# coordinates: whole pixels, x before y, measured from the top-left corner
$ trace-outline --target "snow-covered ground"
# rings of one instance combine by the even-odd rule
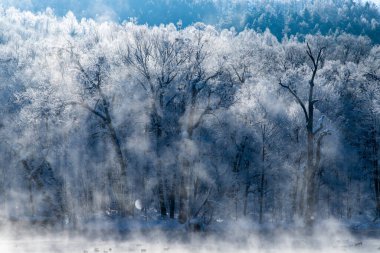
[[[89,241],[77,239],[46,239],[40,238],[38,239],[32,239],[18,240],[4,239],[0,240],[0,252],[9,253],[53,253],[57,252],[68,253],[88,253],[92,252],[109,253],[125,253],[129,252],[142,253],[150,253],[173,252],[190,253],[194,252],[203,253],[212,253],[217,252],[226,253],[230,253],[234,252],[239,253],[254,253],[258,252],[279,253],[303,252],[307,253],[322,252],[326,253],[361,252],[369,253],[374,252],[380,252],[380,241],[377,239],[369,239],[361,241],[336,241],[336,243],[331,245],[309,245],[304,241],[300,241],[294,240],[291,244],[269,245],[252,244],[249,248],[238,244],[218,242],[210,242],[186,244],[172,244],[160,242],[146,242],[137,240],[122,242],[100,241]]]
[[[167,253],[169,252],[178,253],[280,253],[349,253],[364,252],[362,253],[372,253],[380,252],[380,238],[378,235],[368,236],[353,235],[348,232],[335,230],[333,233],[328,229],[324,232],[310,236],[294,233],[292,235],[276,233],[263,234],[259,235],[241,235],[236,238],[236,230],[228,238],[224,236],[220,237],[206,236],[206,233],[191,233],[184,237],[162,237],[158,232],[145,237],[137,236],[125,238],[120,238],[113,240],[111,236],[105,234],[106,239],[95,237],[77,235],[63,236],[35,236],[32,231],[27,233],[31,236],[26,237],[13,235],[0,237],[0,253],[7,253],[97,253],[126,253],[130,252],[135,253]]]
[[[52,232],[56,229],[16,227],[13,223],[0,231],[0,253],[119,253],[166,253],[170,252],[177,253],[291,253],[354,253],[358,252],[369,253],[380,253],[380,223],[367,223],[362,222],[358,225],[350,225],[333,220],[328,220],[318,223],[312,232],[288,225],[281,228],[267,225],[256,226],[248,221],[222,222],[214,225],[200,232],[191,232],[184,226],[169,220],[159,220],[148,222],[132,220],[119,220],[117,224],[97,222],[87,224],[83,231],[72,230],[64,232]]]

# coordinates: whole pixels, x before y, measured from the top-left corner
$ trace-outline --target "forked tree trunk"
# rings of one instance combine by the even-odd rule
[[[74,59],[81,73],[94,90],[96,90],[99,96],[103,111],[96,110],[98,108],[93,108],[85,102],[72,102],[69,104],[79,105],[86,109],[99,118],[106,126],[109,132],[109,134],[115,153],[117,162],[119,166],[120,172],[120,176],[117,181],[116,189],[117,201],[118,210],[121,216],[125,216],[132,213],[133,207],[132,201],[128,195],[127,178],[127,163],[124,156],[119,138],[118,137],[116,130],[113,124],[111,113],[109,109],[110,104],[108,100],[106,95],[103,93],[102,88],[103,81],[102,78],[102,64],[104,64],[104,59],[98,59],[98,63],[96,65],[96,72],[94,75],[95,78],[92,78],[86,70],[85,70],[80,62],[78,54],[76,55],[77,59]]]
[[[319,169],[319,162],[316,161],[315,146],[315,136],[322,128],[314,130],[314,104],[319,101],[314,99],[314,92],[315,80],[316,76],[321,64],[322,59],[322,55],[325,48],[320,48],[317,55],[314,55],[308,43],[307,45],[307,53],[312,64],[312,75],[309,81],[309,88],[308,101],[307,107],[297,94],[297,93],[293,88],[288,85],[283,84],[280,80],[280,85],[285,88],[293,95],[297,102],[301,107],[303,111],[307,124],[306,128],[307,132],[307,162],[306,169],[304,175],[304,180],[306,191],[306,208],[304,216],[304,220],[305,224],[309,228],[313,226],[315,218],[316,193],[317,173]],[[318,149],[319,154],[320,156],[320,145]],[[304,191],[305,189],[301,190]]]

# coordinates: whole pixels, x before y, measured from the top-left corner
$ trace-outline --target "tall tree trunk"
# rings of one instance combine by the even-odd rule
[[[167,216],[167,212],[165,202],[164,187],[164,185],[161,174],[159,177],[158,191],[159,195],[160,213],[162,218],[166,217]]]
[[[259,204],[259,221],[261,225],[263,222],[263,217],[264,199],[264,191],[265,175],[263,169],[261,173],[260,186]]]
[[[162,141],[162,119],[160,115],[154,100],[153,101],[151,119],[153,126],[156,140],[155,147],[156,158],[157,160],[156,166],[156,170],[158,181],[158,195],[160,210],[161,217],[163,218],[167,216],[167,210],[165,202],[165,197],[164,182],[162,172],[162,164],[160,156],[161,156],[161,149],[164,147],[161,145]],[[161,108],[162,106],[161,99],[159,105]],[[162,96],[158,95],[159,99]]]
[[[27,161],[26,160],[22,160],[22,163],[26,172],[28,175],[27,179],[28,181],[29,200],[31,216],[34,217],[35,215],[35,207],[33,195],[32,180],[33,180],[32,177],[33,175],[31,174],[33,171],[29,166]]]
[[[378,161],[374,162],[374,179],[375,189],[376,207],[376,219],[380,219],[380,172],[378,166]]]
[[[189,182],[189,177],[190,163],[187,158],[182,158],[181,164],[181,168],[180,175],[181,173],[180,180],[179,201],[179,221],[184,224],[187,220],[189,215],[189,195],[188,191],[189,185],[188,180]]]
[[[187,207],[188,202],[187,199],[188,199],[186,186],[185,177],[184,175],[181,176],[180,185],[179,204],[179,216],[178,218],[180,223],[186,223],[186,222],[188,218],[188,205]]]
[[[189,207],[190,202],[189,195],[190,194],[188,191],[190,187],[189,183],[190,171],[190,162],[187,157],[183,157],[181,164],[182,165],[181,172],[180,188],[179,205],[179,220],[181,223],[185,223],[189,217],[190,205]],[[192,138],[194,129],[194,120],[195,108],[197,92],[194,85],[192,86],[191,95],[190,108],[186,130],[187,137],[191,142]]]
[[[259,221],[261,225],[263,222],[263,217],[264,199],[264,191],[265,177],[265,173],[262,165],[260,180],[259,200]]]
[[[316,181],[317,171],[319,169],[315,163],[315,159],[314,140],[316,133],[322,129],[322,127],[314,131],[313,120],[314,122],[314,104],[319,101],[314,99],[314,89],[315,83],[314,83],[317,73],[322,62],[324,47],[320,48],[318,54],[316,55],[313,53],[308,43],[307,45],[307,53],[312,64],[311,68],[312,72],[312,75],[309,81],[309,88],[308,103],[306,107],[304,102],[300,98],[297,94],[297,92],[288,85],[284,85],[280,80],[280,85],[285,88],[293,95],[297,102],[301,107],[305,116],[306,121],[307,125],[306,127],[307,133],[307,162],[304,179],[306,190],[306,208],[304,218],[305,225],[308,227],[312,227],[314,222],[315,216],[316,185]]]
[[[299,183],[299,178],[300,178],[298,173],[299,173],[297,170],[296,181],[293,189],[292,204],[292,219],[293,219],[298,215],[299,211],[297,207]],[[298,166],[298,170],[299,170],[300,166],[300,163]]]
[[[250,186],[250,184],[248,183],[246,183],[244,194],[244,199],[243,214],[245,216],[247,216],[248,199],[249,192]]]
[[[98,85],[96,86],[101,97],[102,105],[103,103],[104,115],[106,117],[102,117],[106,124],[110,132],[111,139],[114,146],[121,172],[121,183],[124,187],[127,183],[127,164],[124,157],[119,139],[112,121],[111,113],[109,109],[109,103],[106,97],[101,88],[101,84],[102,80],[101,81],[100,75],[97,76],[98,80]],[[126,191],[128,189],[122,189]],[[100,69],[99,72],[100,74]]]
[[[261,159],[262,163],[261,166],[260,185],[259,194],[260,192],[259,199],[259,221],[261,225],[263,222],[264,203],[265,185],[265,166],[266,159],[265,161],[266,155],[266,151],[265,147],[266,143],[266,125],[262,126],[262,155]]]
[[[107,123],[108,130],[109,128],[111,140],[115,150],[117,160],[120,167],[120,172],[121,172],[119,180],[118,178],[117,195],[117,203],[119,210],[121,216],[127,216],[133,211],[130,198],[129,200],[127,185],[127,165],[125,161],[121,147],[121,145],[115,130],[111,121]]]
[[[315,186],[316,188],[315,179],[315,175],[314,166],[312,165],[308,165],[307,171],[306,182],[306,202],[305,221],[307,226],[310,227],[312,226],[315,218],[314,216],[315,208]]]
[[[372,150],[373,154],[373,176],[374,182],[375,196],[376,210],[376,214],[375,219],[380,219],[380,172],[378,156],[379,156],[378,151],[377,134],[376,130],[373,130],[372,137],[372,141],[373,145]]]
[[[306,201],[305,200],[306,182],[306,171],[304,171],[302,180],[300,181],[302,182],[301,185],[298,207],[298,210],[300,217],[304,217],[305,215],[305,205]]]
[[[104,111],[104,120],[109,131],[110,135],[111,141],[115,150],[116,158],[120,168],[120,177],[118,181],[117,192],[117,203],[119,210],[121,216],[126,216],[132,212],[131,201],[128,196],[127,181],[127,164],[124,157],[119,139],[111,117],[111,114],[109,110],[109,104],[107,101],[106,97],[103,93],[99,85],[99,93],[102,98],[103,107]],[[99,82],[100,84],[100,79]]]
[[[127,176],[127,163],[123,154],[120,142],[115,128],[112,120],[111,113],[109,108],[110,104],[106,96],[103,92],[102,87],[103,82],[102,77],[102,67],[104,63],[104,58],[99,58],[97,64],[95,64],[96,70],[95,76],[95,80],[91,78],[89,74],[83,67],[80,62],[79,58],[75,60],[77,65],[80,71],[87,80],[91,85],[98,93],[101,99],[102,107],[103,111],[99,111],[95,108],[90,107],[87,103],[81,102],[83,103],[74,102],[71,104],[77,104],[88,110],[96,116],[101,119],[103,123],[107,126],[112,144],[116,155],[116,159],[119,165],[120,172],[120,176],[117,180],[117,185],[112,187],[115,187],[117,192],[117,203],[119,211],[121,216],[125,216],[131,213],[133,209],[133,205],[129,195],[128,197]]]
[[[171,219],[174,219],[175,217],[175,195],[177,186],[176,185],[176,175],[174,174],[171,188],[169,198],[169,215]]]
[[[313,94],[314,88],[314,80],[316,69],[313,73],[312,78],[309,83],[308,111],[307,134],[307,164],[306,183],[307,191],[305,221],[306,219],[306,225],[311,226],[313,225],[315,208],[315,186],[316,188],[315,176],[314,155],[314,131],[313,127],[314,113]]]
[[[127,175],[127,165],[125,161],[121,146],[119,139],[116,133],[116,131],[112,123],[110,121],[107,125],[110,132],[111,139],[116,152],[117,160],[119,164],[121,172],[122,179],[125,179],[126,181]]]

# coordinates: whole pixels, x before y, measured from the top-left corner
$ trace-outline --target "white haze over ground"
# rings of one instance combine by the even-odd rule
[[[348,240],[337,240],[333,242],[329,241],[318,241],[312,246],[305,246],[307,240],[298,240],[289,238],[285,238],[282,242],[275,245],[264,245],[255,237],[249,239],[249,243],[243,246],[239,244],[227,243],[213,240],[205,242],[201,241],[181,244],[177,243],[174,244],[163,241],[151,242],[147,242],[143,240],[135,240],[119,242],[113,241],[108,241],[89,240],[74,238],[58,237],[54,238],[36,237],[38,238],[17,240],[11,239],[1,239],[0,251],[6,253],[47,253],[60,252],[64,253],[87,252],[118,253],[135,252],[158,253],[162,252],[185,253],[194,253],[192,252],[202,253],[262,253],[260,252],[283,253],[297,252],[304,253],[314,253],[321,252],[325,253],[362,252],[379,252],[379,241],[374,239],[368,239],[364,241],[357,242]]]
[[[364,239],[359,236],[354,236],[338,223],[332,220],[325,222],[317,227],[314,232],[309,235],[303,232],[280,231],[257,234],[244,228],[243,222],[238,222],[230,227],[226,233],[215,237],[209,236],[205,233],[195,233],[182,237],[178,235],[164,237],[162,231],[150,232],[149,235],[136,232],[127,239],[109,235],[110,231],[90,236],[84,237],[77,234],[52,236],[51,233],[36,233],[36,231],[24,231],[20,237],[20,231],[14,232],[10,229],[4,230],[0,241],[0,252],[9,253],[88,253],[92,252],[109,253],[125,253],[129,252],[142,253],[165,253],[169,252],[178,253],[273,253],[321,253],[353,253],[360,252],[371,253],[380,251],[380,240],[375,237],[368,237]]]

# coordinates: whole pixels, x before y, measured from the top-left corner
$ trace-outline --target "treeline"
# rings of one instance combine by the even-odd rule
[[[279,40],[296,35],[300,39],[304,40],[306,35],[311,34],[329,35],[347,33],[357,35],[368,36],[375,43],[380,43],[380,14],[379,7],[370,1],[338,0],[293,0],[287,1],[265,0],[241,0],[237,1],[221,0],[170,0],[142,1],[135,0],[123,1],[109,0],[106,4],[101,1],[95,3],[91,1],[69,2],[55,1],[33,0],[28,2],[13,3],[19,8],[37,11],[42,11],[49,7],[53,8],[57,15],[64,16],[69,10],[73,10],[76,15],[81,18],[93,18],[99,20],[113,20],[121,23],[126,20],[134,19],[139,24],[158,25],[178,22],[184,27],[200,22],[211,24],[219,28],[229,28],[233,26],[239,31],[249,28],[259,32],[263,32],[268,28]]]
[[[181,29],[172,25],[151,27],[133,24],[97,23],[91,20],[78,21],[71,13],[60,19],[49,13],[35,15],[8,9],[1,15],[0,74],[0,101],[1,171],[0,200],[3,219],[22,220],[78,227],[97,219],[123,217],[148,220],[161,218],[206,224],[244,218],[260,223],[296,222],[300,218],[310,225],[316,220],[332,217],[348,221],[371,221],[380,217],[379,118],[380,110],[380,47],[372,44],[370,39],[347,34],[306,36],[303,43],[297,37],[280,41],[268,31],[260,33],[248,29],[238,33],[233,30],[222,30],[200,23]]]
[[[372,3],[368,2],[364,2],[340,0],[330,1],[318,0],[316,1],[290,1],[286,2],[280,1],[265,2],[259,1],[253,3],[249,1],[245,2],[241,2],[232,7],[230,11],[230,19],[226,19],[222,14],[220,24],[224,27],[229,27],[233,25],[240,30],[246,27],[259,31],[264,31],[268,29],[280,40],[286,37],[297,35],[300,39],[304,39],[307,34],[318,34],[327,35],[347,33],[368,36],[376,43],[380,42],[378,34],[380,34],[380,16],[379,7]],[[244,12],[243,16],[235,14]]]

